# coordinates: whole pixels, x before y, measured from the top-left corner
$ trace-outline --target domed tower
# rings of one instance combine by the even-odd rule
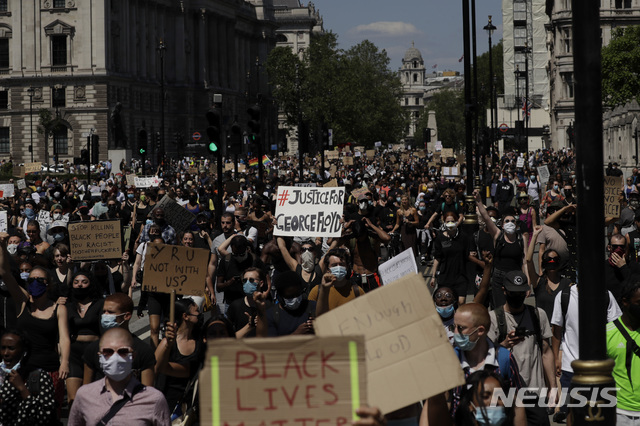
[[[425,74],[424,61],[420,51],[415,47],[413,41],[411,47],[406,52],[402,62],[401,77],[403,85],[408,86],[424,86]]]

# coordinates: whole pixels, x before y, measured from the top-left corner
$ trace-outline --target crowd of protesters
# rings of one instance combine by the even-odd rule
[[[433,289],[433,300],[467,379],[467,385],[384,416],[376,409],[363,409],[361,424],[417,424],[438,417],[432,424],[549,424],[549,416],[560,423],[566,418],[567,408],[554,395],[532,407],[490,406],[486,394],[496,388],[568,389],[572,379],[571,361],[578,358],[577,271],[575,158],[572,151],[541,150],[524,156],[511,152],[489,159],[484,187],[473,195],[481,229],[468,234],[463,225],[467,188],[465,167],[431,152],[382,151],[369,158],[364,152],[346,152],[322,166],[318,157],[307,159],[302,176],[296,157],[281,156],[266,163],[264,176],[242,163],[238,174],[228,169],[220,180],[208,161],[170,160],[155,169],[159,186],[137,189],[126,176],[137,169],[121,162],[119,172],[106,163],[87,181],[84,175],[31,175],[13,197],[0,198],[0,208],[7,213],[7,228],[0,235],[1,314],[0,424],[56,424],[68,412],[70,425],[108,424],[113,419],[127,419],[130,424],[164,424],[193,411],[196,376],[203,364],[206,341],[220,337],[250,338],[314,333],[314,318],[383,286],[377,265],[401,251],[411,249],[424,270],[425,284]],[[627,362],[634,353],[616,348],[627,339],[636,339],[640,322],[640,194],[636,168],[620,189],[621,216],[607,219],[610,225],[608,252],[603,258],[609,295],[607,346],[616,362],[614,373],[618,387],[618,415],[640,422],[640,400],[630,383],[638,362]],[[341,238],[274,237],[275,196],[280,185],[323,184],[332,181],[346,190]],[[142,291],[148,243],[171,244],[210,250],[204,297],[180,297],[175,304],[175,323],[168,323],[169,294]],[[129,244],[118,259],[78,262],[71,256],[68,223],[114,219],[131,228]],[[176,231],[159,202],[167,196],[193,214],[194,220],[186,230]],[[133,316],[149,322],[150,337],[147,342],[128,332]]]

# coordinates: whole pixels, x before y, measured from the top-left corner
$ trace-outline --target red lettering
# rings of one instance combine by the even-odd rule
[[[312,397],[313,399],[313,393],[312,395],[311,390],[316,388],[316,385],[307,385],[306,388],[305,396],[307,407],[311,409],[312,408],[318,408],[318,406],[316,405],[312,405],[311,402]]]
[[[281,426],[287,423],[289,421],[285,420],[273,420],[272,423],[274,425],[279,425]]]
[[[287,378],[289,369],[295,369],[298,375],[301,380],[303,379],[303,376],[299,366],[296,360],[295,353],[290,353],[285,366],[284,373],[284,378]]]
[[[242,351],[237,351],[236,356],[235,379],[249,379],[257,377],[259,373],[259,369],[251,365],[257,360],[257,356],[254,352]],[[247,373],[243,376],[240,371],[242,369],[247,369],[252,373]],[[247,356],[251,359],[247,361],[240,361],[244,357]]]
[[[325,400],[325,405],[335,405],[339,400],[337,393],[334,390],[334,385],[332,384],[324,384],[323,387],[324,392],[332,396],[333,396],[333,400]]]
[[[336,354],[333,352],[327,355],[322,350],[321,355],[321,360],[322,378],[325,378],[326,376],[325,372],[325,368],[331,370],[335,373],[337,374],[340,372],[328,364],[329,359],[334,355]]]
[[[229,423],[225,421],[224,424],[224,426],[234,426],[229,424]],[[242,422],[237,425],[235,426],[244,426],[244,422]]]
[[[342,417],[338,417],[336,420],[336,426],[340,426],[345,425],[349,423],[346,418]]]
[[[321,423],[326,422],[324,423],[329,423],[330,421],[330,419],[317,419],[316,422],[316,426],[319,426]]]
[[[267,373],[266,362],[265,355],[261,354],[260,358],[261,358],[262,369],[262,373],[261,377],[262,379],[275,378],[279,378],[283,376],[279,374],[271,374],[271,375]]]
[[[295,398],[299,387],[300,386],[296,385],[291,396],[289,396],[285,387],[281,387],[282,390],[285,398],[291,407],[293,407],[293,402],[294,404]]]
[[[264,408],[266,409],[264,410],[273,410],[277,409],[277,406],[274,405],[273,400],[273,394],[276,390],[277,392],[277,388],[268,388],[264,391],[268,393],[269,402],[269,406]]]
[[[306,423],[309,422],[313,422],[313,419],[311,418],[297,418],[293,420],[295,421],[293,422],[302,422],[302,426],[306,426]]]
[[[254,407],[243,407],[241,403],[241,397],[240,390],[238,387],[236,390],[237,410],[240,411],[254,411],[257,409]]]
[[[304,373],[307,377],[312,378],[317,376],[317,374],[315,375],[311,374],[307,369],[307,362],[310,357],[316,355],[316,352],[309,352],[303,359],[303,369]]]

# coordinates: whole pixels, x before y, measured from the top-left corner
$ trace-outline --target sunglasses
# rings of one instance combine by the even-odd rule
[[[311,252],[315,249],[312,247],[302,247],[301,250],[303,252]]]
[[[129,347],[122,347],[116,350],[115,350],[111,348],[102,348],[102,350],[98,353],[101,354],[106,358],[110,358],[113,354],[117,352],[118,355],[123,358],[127,356],[129,354],[133,352],[133,349]]]
[[[618,249],[616,248],[624,249],[627,247],[624,245],[617,245],[613,244],[611,245],[612,249]]]
[[[27,283],[30,284],[37,281],[37,282],[41,284],[45,284],[47,283],[47,279],[42,277],[31,277],[27,279]]]
[[[445,292],[443,293],[439,293],[434,296],[435,300],[442,300],[448,298],[453,298],[453,294],[449,292]]]
[[[504,223],[515,223],[515,220],[507,219],[506,220],[505,218]]]
[[[251,284],[252,283],[258,282],[258,280],[254,278],[247,278],[244,280],[248,280]]]

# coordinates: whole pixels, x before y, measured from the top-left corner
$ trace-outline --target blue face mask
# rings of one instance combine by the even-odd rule
[[[26,281],[29,277],[29,272],[22,272],[21,271],[20,276],[23,281]]]
[[[506,413],[504,407],[500,406],[496,406],[493,407],[476,408],[475,414],[475,418],[479,425],[498,426],[502,425],[506,420]]]
[[[449,318],[454,314],[455,310],[454,306],[452,303],[451,305],[445,306],[444,307],[436,306],[436,309],[439,315],[443,318]]]
[[[401,197],[396,197],[397,202],[401,202]]]
[[[32,219],[35,218],[35,211],[31,208],[25,208],[25,214],[28,219]]]
[[[477,329],[472,332],[473,333],[467,334],[462,334],[454,333],[454,340],[456,345],[463,351],[471,351],[476,345],[478,341],[470,341],[470,335],[474,333]]]
[[[301,294],[300,296],[290,299],[283,298],[283,304],[286,309],[290,310],[294,310],[298,308],[301,304],[303,297]]]
[[[425,206],[421,206],[420,205],[419,210],[422,212],[426,211],[426,207]]]
[[[106,330],[120,326],[123,323],[118,323],[115,319],[119,316],[125,315],[123,314],[118,315],[112,314],[102,314],[101,319],[101,327],[105,330]]]
[[[244,281],[243,286],[243,291],[246,296],[251,296],[256,290],[257,292],[257,282],[256,282],[251,283],[248,279]]]
[[[21,366],[21,360],[20,360],[11,368],[6,368],[5,362],[3,360],[0,364],[0,370],[6,375],[10,374],[13,371],[17,371]]]
[[[133,199],[135,196],[135,194],[128,193],[127,195],[128,199]]]
[[[330,268],[330,272],[335,276],[338,281],[343,280],[346,276],[347,271],[346,267],[342,266],[335,266]]]
[[[54,233],[53,236],[54,241],[56,242],[60,242],[64,240],[65,238],[65,234],[63,233]]]

